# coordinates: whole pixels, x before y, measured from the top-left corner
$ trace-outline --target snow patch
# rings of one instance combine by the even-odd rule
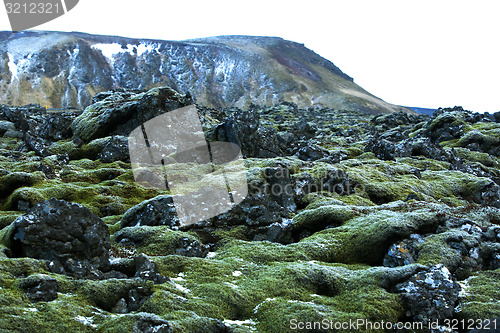
[[[96,329],[97,325],[93,324],[93,317],[86,317],[78,315],[78,316],[74,318],[76,320],[87,326],[90,326]]]
[[[36,308],[25,308],[24,311],[27,312],[38,312],[38,309]]]
[[[277,299],[275,298],[266,298],[265,300],[260,303],[253,309],[253,313],[257,313],[260,306],[266,302],[271,301],[273,301]]]
[[[461,289],[459,292],[459,297],[461,297],[462,298],[470,295],[469,290],[470,290],[469,277],[469,279],[468,279],[461,281],[457,281],[461,288]]]
[[[127,44],[125,49],[121,44],[115,43],[106,44],[104,43],[92,44],[92,48],[100,51],[109,60],[113,61],[114,56],[120,53],[129,53],[130,55],[134,55],[141,56],[146,53],[150,53],[154,51],[159,52],[160,44],[153,44],[141,43],[137,45],[131,44]]]
[[[14,61],[14,58],[12,54],[8,54],[9,61],[8,64],[9,70],[11,73],[12,74],[11,79],[11,83],[15,80],[13,79],[18,79],[18,68]]]
[[[253,320],[249,319],[243,321],[235,320],[231,320],[225,319],[224,322],[225,324],[234,325],[240,325],[238,326],[245,325],[254,325],[256,324]]]
[[[96,49],[100,51],[107,58],[111,60],[112,60],[114,55],[120,53],[124,52],[126,50],[123,50],[121,45],[117,43],[114,43],[110,44],[97,44],[91,45],[92,49]]]
[[[215,257],[216,256],[216,252],[208,252],[208,254],[206,256],[207,259],[210,259]]]
[[[159,52],[160,44],[148,44],[142,43],[137,46],[137,55],[140,56],[145,53],[150,53],[154,51],[156,51],[158,54]],[[130,46],[132,45],[127,45]]]
[[[181,291],[184,292],[190,292],[190,289],[186,288],[181,285],[180,284],[174,283],[175,287]]]
[[[239,287],[233,283],[227,282],[225,282],[223,283],[229,286],[234,289],[236,289]]]

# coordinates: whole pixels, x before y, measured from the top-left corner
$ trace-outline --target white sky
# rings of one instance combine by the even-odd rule
[[[40,30],[73,31],[129,37],[174,40],[232,34],[244,35],[277,36],[301,43],[331,61],[369,92],[391,103],[402,105],[434,108],[461,105],[467,109],[480,112],[500,112],[500,0],[421,0],[417,1],[399,0],[309,0],[305,1],[257,0],[246,1],[210,0],[181,1],[177,0],[80,0],[79,4],[67,14],[53,21],[34,28]],[[10,30],[6,12],[0,9],[0,30]]]

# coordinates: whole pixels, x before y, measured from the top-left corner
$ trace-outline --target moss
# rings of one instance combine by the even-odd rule
[[[190,245],[196,244],[200,247],[201,242],[194,236],[185,232],[175,231],[166,226],[139,226],[124,228],[114,234],[113,239],[115,240],[119,239],[128,243],[133,243],[135,248],[139,251],[145,254],[155,256],[163,256],[173,254],[177,254],[179,249],[182,249],[184,244],[192,244]]]
[[[61,141],[55,142],[48,147],[47,149],[50,154],[68,154],[71,158],[75,153],[78,149],[78,147],[76,143],[75,143],[71,140],[63,140]]]
[[[17,211],[0,211],[0,230],[8,226],[16,219],[20,216],[22,215],[22,213]]]
[[[385,291],[381,286],[380,271],[359,267],[298,261],[294,262],[269,261],[265,263],[257,263],[217,254],[214,259],[181,258],[177,256],[155,257],[154,259],[163,274],[174,276],[175,283],[182,287],[173,289],[170,282],[154,287],[156,293],[140,308],[164,316],[168,319],[178,320],[182,327],[180,316],[189,317],[195,313],[200,316],[209,316],[213,318],[245,321],[251,326],[254,317],[260,332],[273,327],[276,332],[277,319],[284,325],[285,316],[280,306],[273,302],[278,299],[285,304],[284,308],[294,309],[286,315],[298,317],[300,306],[305,306],[308,314],[315,314],[317,309],[332,314],[332,320],[341,316],[347,318],[362,317],[374,320],[382,318],[395,320],[401,315],[402,309],[398,296]],[[274,311],[265,308],[268,302],[273,303]],[[402,279],[399,275],[394,279]]]
[[[420,244],[419,249],[418,263],[429,266],[441,263],[451,270],[455,270],[463,258],[460,252],[450,247],[446,241],[451,238],[459,235],[463,237],[466,233],[453,231],[449,231],[444,233],[431,235],[425,238],[424,243]]]
[[[0,291],[0,307],[11,306],[19,306],[26,305],[29,301],[26,296],[24,292],[23,292],[17,288],[7,287],[3,282]]]
[[[18,208],[19,201],[23,201],[28,203],[30,207],[34,206],[36,203],[53,198],[79,203],[87,207],[95,214],[99,216],[103,216],[102,207],[106,205],[111,205],[114,212],[119,214],[124,212],[135,205],[147,199],[152,198],[163,192],[153,189],[147,189],[133,183],[115,180],[106,180],[96,184],[85,182],[79,182],[65,183],[58,180],[48,180],[33,187],[26,187],[18,189],[11,194],[2,208],[4,210],[14,210]],[[114,169],[105,168],[100,170],[96,170],[94,176],[99,175],[105,178],[109,178],[109,170],[114,173]]]
[[[423,210],[412,212],[404,213],[382,210],[351,219],[339,227],[323,230],[312,235],[291,246],[296,246],[314,259],[329,262],[352,263],[364,263],[374,265],[380,265],[388,249],[396,240],[408,237],[412,233],[435,229],[439,222],[437,214]]]
[[[329,205],[327,206],[320,206],[317,208],[304,210],[293,218],[293,222],[292,226],[293,230],[300,230],[304,229],[315,230],[319,230],[324,228],[329,225],[341,225],[359,214],[350,208],[350,207],[342,205]]]
[[[108,230],[109,228],[110,235],[112,235],[118,231],[120,230],[121,226],[120,221],[122,216],[109,216],[111,217],[107,217],[103,218],[103,220],[108,226]],[[114,218],[117,218],[115,222]]]
[[[38,189],[29,187],[25,187],[16,190],[9,196],[7,202],[2,206],[1,210],[16,210],[21,207],[19,207],[19,202],[22,201],[28,203],[29,207],[33,207],[37,203],[47,200],[42,193]]]
[[[422,170],[439,171],[449,170],[451,165],[447,162],[434,160],[422,157],[403,157],[397,159],[397,163],[403,163],[415,168]]]
[[[0,192],[2,196],[12,193],[15,189],[23,187],[29,187],[41,182],[45,179],[45,175],[41,171],[37,171],[32,173],[20,172],[13,172],[6,175],[0,177]]]
[[[47,274],[47,266],[45,261],[38,260],[29,258],[14,258],[4,259],[0,258],[0,279],[4,281],[7,280],[12,280],[16,278],[28,276],[32,274]]]
[[[141,310],[149,313],[153,313],[162,316],[170,320],[173,319],[180,319],[184,320],[187,314],[198,316],[222,319],[223,318],[222,314],[217,305],[205,302],[197,297],[196,298],[188,297],[178,289],[168,284],[165,284],[153,287],[155,290],[152,296],[141,306]]]
[[[498,158],[489,154],[481,152],[474,151],[464,148],[459,147],[455,149],[455,153],[461,158],[473,162],[481,163],[483,166],[492,168],[488,170],[493,172],[497,172],[500,167],[500,162]]]
[[[376,205],[373,202],[366,198],[359,195],[353,194],[354,195],[340,196],[337,199],[342,202],[348,205],[359,206],[372,206]]]
[[[268,280],[273,274],[267,270],[260,278],[269,277],[260,284],[270,288],[263,293],[272,297],[263,298],[253,310],[254,315],[258,322],[257,327],[261,332],[291,331],[292,319],[306,322],[339,321],[349,321],[349,319],[386,320],[396,321],[401,315],[403,311],[398,295],[391,294],[369,280],[358,279],[365,270],[351,270],[347,268],[335,265],[302,263],[283,264],[276,268],[274,281]]]
[[[398,162],[374,160],[365,161],[355,160],[342,161],[339,165],[349,176],[353,184],[358,184],[356,194],[377,204],[381,204],[405,199],[410,195],[415,195],[427,201],[442,201],[453,206],[465,205],[470,201],[480,200],[479,197],[487,179],[457,171],[443,170],[444,165],[435,164],[432,168],[437,170],[421,170],[419,178],[415,172],[415,165],[411,165],[414,159],[406,159],[404,164]],[[425,163],[432,160],[424,159]]]
[[[465,122],[464,117],[465,113],[455,112],[445,112],[436,117],[432,119],[429,125],[429,129],[433,132],[448,123],[450,127],[457,128],[461,128],[464,133],[465,133],[471,129],[470,125]]]
[[[76,292],[80,298],[86,300],[91,304],[100,308],[106,311],[111,311],[116,305],[121,298],[127,298],[128,292],[132,289],[137,288],[141,288],[144,293],[146,294],[150,293],[153,283],[152,281],[148,281],[136,279],[108,279],[100,281],[86,280],[80,280],[75,283],[76,287]]]
[[[96,184],[105,181],[114,179],[126,172],[122,169],[110,168],[100,168],[94,170],[74,172],[68,172],[66,171],[61,174],[61,180],[68,183],[71,182],[83,182]]]
[[[459,300],[459,307],[461,310],[458,314],[459,318],[468,319],[491,319],[500,317],[500,304],[498,301],[500,298],[500,270],[480,272],[472,276],[467,280],[462,282],[463,291]]]
[[[123,314],[111,314],[99,325],[98,332],[121,333],[138,332],[143,330],[146,326],[149,331],[154,332],[163,331],[167,332],[167,327],[170,327],[170,324],[162,318],[155,315],[142,312],[137,313]]]
[[[56,300],[48,303],[44,302],[33,304],[28,303],[23,306],[5,306],[0,309],[0,316],[2,319],[0,322],[0,330],[7,332],[38,332],[42,333],[63,332],[95,332],[94,321],[98,321],[99,314],[94,312],[92,308],[88,306],[83,306],[74,303],[68,300],[58,299],[65,297],[60,297]]]
[[[265,263],[279,261],[286,261],[307,260],[308,256],[298,249],[293,248],[290,246],[285,246],[280,244],[267,242],[268,241],[254,242],[249,242],[238,240],[234,240],[227,243],[216,252],[216,259],[235,258],[239,258],[256,263]]]
[[[214,235],[220,238],[220,239],[217,244],[224,244],[231,240],[236,239],[242,240],[245,241],[249,241],[252,239],[249,239],[248,227],[243,225],[239,225],[241,226],[236,226],[229,228],[218,228],[214,231]]]

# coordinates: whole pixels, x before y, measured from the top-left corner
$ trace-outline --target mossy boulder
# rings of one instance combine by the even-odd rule
[[[124,228],[114,233],[113,240],[117,243],[128,246],[132,246],[139,251],[148,255],[158,255],[162,256],[174,254],[189,256],[204,257],[208,253],[206,249],[196,237],[185,232],[175,231],[166,226],[137,226]]]
[[[160,88],[154,88],[146,92],[137,94],[113,94],[106,98],[98,102],[87,107],[84,112],[73,121],[71,125],[74,137],[78,137],[85,142],[111,135],[122,135],[127,136],[136,128],[144,122],[168,111],[173,110],[192,104],[191,98],[180,94],[169,87],[162,87]]]

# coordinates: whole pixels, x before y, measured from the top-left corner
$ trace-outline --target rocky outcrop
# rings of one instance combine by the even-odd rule
[[[72,121],[71,126],[73,132],[73,136],[86,142],[109,135],[117,135],[128,136],[136,128],[145,122],[168,111],[178,109],[184,106],[191,105],[193,102],[189,96],[184,96],[167,87],[155,88],[147,92],[138,94],[122,93],[116,93],[98,101],[87,108],[82,114]]]

